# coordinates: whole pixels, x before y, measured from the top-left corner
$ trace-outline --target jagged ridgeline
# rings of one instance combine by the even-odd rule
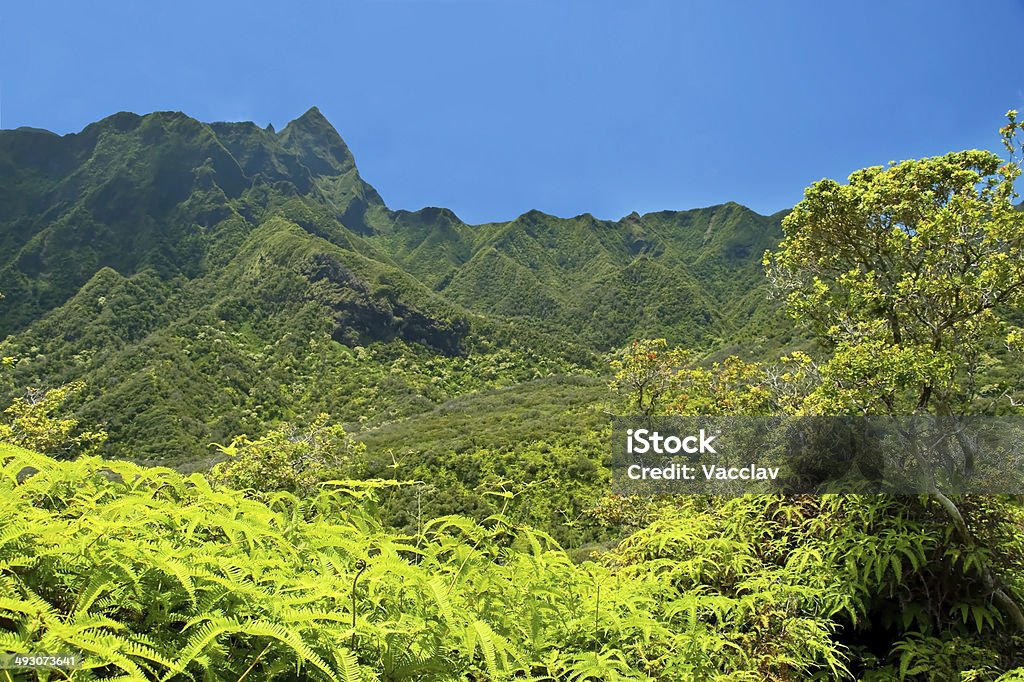
[[[69,136],[33,129],[0,131],[0,331],[2,354],[18,356],[14,383],[47,387],[82,378],[89,388],[78,399],[79,418],[109,430],[108,453],[162,463],[202,462],[211,443],[241,432],[258,433],[276,419],[304,419],[324,410],[344,421],[368,426],[427,412],[457,396],[602,368],[600,354],[634,338],[655,336],[708,351],[744,339],[740,352],[759,356],[788,340],[765,296],[760,257],[780,239],[779,216],[764,217],[736,204],[602,221],[587,214],[562,220],[533,210],[507,223],[467,225],[448,209],[389,210],[377,192],[361,178],[347,145],[315,107],[279,132],[249,123],[202,123],[180,113],[116,114]],[[575,405],[594,401],[594,385],[576,391]]]

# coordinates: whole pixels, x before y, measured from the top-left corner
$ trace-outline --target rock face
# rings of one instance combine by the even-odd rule
[[[389,341],[399,338],[409,342],[422,344],[449,357],[464,353],[463,342],[469,330],[468,324],[463,319],[441,320],[405,304],[390,289],[374,295],[367,283],[336,259],[326,254],[318,254],[312,259],[307,275],[312,296],[329,307],[333,312],[334,328],[332,332],[333,339],[346,345],[363,345],[375,341]]]

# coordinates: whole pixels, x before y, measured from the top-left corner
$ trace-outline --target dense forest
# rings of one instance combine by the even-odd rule
[[[793,210],[765,217],[736,204],[603,220],[529,212],[508,223],[467,225],[449,210],[392,211],[363,179],[341,137],[315,108],[279,131],[246,123],[202,123],[179,113],[117,114],[67,136],[31,129],[0,131],[0,507],[0,654],[78,653],[82,663],[67,669],[0,668],[0,679],[323,680],[796,680],[801,679],[1024,680],[1024,503],[1020,495],[952,495],[934,480],[921,495],[620,496],[609,489],[611,415],[943,416],[1020,414],[1024,342],[1024,214],[1016,204],[1021,148],[1015,112],[1001,132],[1008,157],[971,150],[859,170],[844,182],[818,181]]]

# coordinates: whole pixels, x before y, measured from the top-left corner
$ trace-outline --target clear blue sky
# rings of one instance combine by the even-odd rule
[[[1007,108],[1024,109],[1024,0],[877,2],[780,1],[536,2],[403,1],[282,3],[234,2],[5,2],[0,7],[0,76],[3,127],[35,126],[66,134],[117,111],[180,110],[202,120],[249,120],[281,126],[313,105],[319,106],[352,148],[364,176],[393,208],[450,207],[469,223],[510,219],[532,208],[566,217],[587,212],[615,219],[635,210],[683,209],[734,200],[767,214],[795,204],[807,184],[823,177],[845,178],[855,168],[975,146],[1000,151],[997,132]]]

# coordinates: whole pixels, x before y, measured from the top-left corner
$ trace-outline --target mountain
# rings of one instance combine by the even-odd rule
[[[209,442],[224,442],[239,433],[258,433],[277,420],[303,421],[324,410],[358,429],[370,429],[431,412],[457,397],[547,378],[603,374],[602,354],[638,337],[660,337],[706,351],[726,347],[757,357],[790,340],[765,292],[760,256],[781,239],[780,215],[761,216],[735,203],[689,211],[632,214],[616,222],[586,215],[560,219],[534,210],[505,223],[466,225],[450,209],[392,210],[360,175],[347,144],[315,107],[278,132],[249,123],[203,123],[177,112],[114,115],[64,137],[32,128],[0,132],[0,355],[15,356],[14,385],[52,386],[80,378],[88,385],[77,402],[78,417],[109,429],[108,453],[192,468],[209,460]]]

